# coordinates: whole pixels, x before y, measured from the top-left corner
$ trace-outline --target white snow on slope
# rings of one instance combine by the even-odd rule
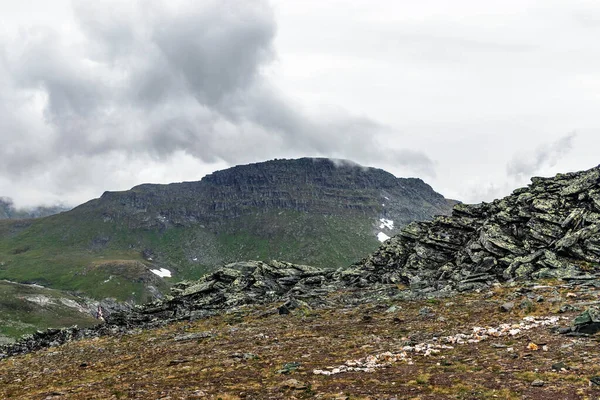
[[[391,230],[392,229],[394,228],[394,221],[389,219],[381,218],[379,221],[381,222],[380,227],[379,225],[380,229],[386,228]]]
[[[382,232],[379,232],[377,235],[377,237],[380,242],[384,242],[390,238],[389,236]]]
[[[41,306],[52,305],[50,304],[55,304],[54,300],[47,296],[43,295],[31,295],[33,296],[29,296],[25,297],[25,300],[35,303]]]
[[[159,276],[160,277],[170,277],[172,276],[171,271],[168,270],[164,268],[162,268],[159,270],[155,269],[149,270],[153,273]]]

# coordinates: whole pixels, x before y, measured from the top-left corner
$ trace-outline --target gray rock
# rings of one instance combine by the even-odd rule
[[[558,362],[553,364],[552,364],[551,368],[556,371],[567,370],[568,370],[571,368],[563,362]]]
[[[519,307],[520,309],[528,311],[534,308],[534,304],[531,300],[527,299],[524,299],[520,302]]]
[[[308,388],[306,384],[295,379],[290,379],[285,381],[281,384],[281,388],[283,389],[304,390]]]
[[[430,307],[424,307],[419,310],[419,314],[421,317],[430,318],[434,316],[435,315],[432,308]]]
[[[600,376],[594,376],[589,379],[591,384],[595,385],[596,386],[600,386]]]
[[[279,374],[289,374],[297,370],[301,367],[301,363],[297,362],[288,362],[290,363],[285,363],[281,369],[276,372]]]
[[[572,331],[575,332],[587,334],[594,334],[600,331],[600,308],[592,306],[587,309],[582,313],[575,318],[572,322]]]
[[[504,312],[508,312],[512,310],[513,309],[515,305],[514,302],[506,302],[500,306],[500,310]]]

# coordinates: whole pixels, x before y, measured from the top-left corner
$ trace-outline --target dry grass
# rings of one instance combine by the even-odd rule
[[[78,342],[0,362],[0,399],[193,399],[298,399],[309,398],[332,399],[516,399],[565,399],[598,398],[600,391],[589,384],[589,378],[600,374],[600,357],[596,338],[571,338],[552,333],[548,328],[537,328],[515,337],[503,337],[483,342],[459,346],[430,357],[414,356],[412,365],[400,362],[371,373],[357,372],[327,376],[311,374],[313,370],[341,364],[348,360],[382,352],[399,350],[405,343],[425,341],[434,337],[470,331],[473,326],[494,326],[504,322],[518,322],[527,313],[534,315],[553,315],[560,303],[536,302],[534,307],[519,308],[523,296],[514,288],[502,287],[488,293],[475,293],[433,301],[406,302],[402,301],[309,311],[301,310],[286,316],[274,315],[265,317],[261,307],[248,308],[236,316],[226,315],[192,323],[179,323],[160,329]],[[599,292],[552,287],[534,291],[546,299],[560,295],[564,302],[578,302],[598,298]],[[179,334],[206,331],[214,333],[211,338],[188,341],[174,341]],[[306,386],[299,390],[282,387],[282,382],[294,378]],[[516,302],[516,308],[508,313],[499,312],[499,304],[508,300]],[[299,362],[301,367],[286,374],[279,373],[285,363]],[[548,351],[532,351],[526,346],[531,342],[548,345]],[[563,361],[571,369],[561,372],[552,371],[551,365]],[[435,315],[425,317],[418,312],[424,307],[430,307]],[[539,378],[545,382],[544,387],[534,387],[530,384]],[[391,303],[398,308],[394,313],[385,312]],[[566,297],[566,291],[576,293],[578,297]],[[492,344],[513,347],[512,352]]]

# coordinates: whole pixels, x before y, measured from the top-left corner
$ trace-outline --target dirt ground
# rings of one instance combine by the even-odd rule
[[[497,287],[489,291],[458,295],[450,298],[403,302],[402,300],[325,309],[297,309],[289,315],[264,315],[265,307],[248,307],[237,312],[190,323],[179,323],[153,330],[78,342],[0,361],[0,399],[600,399],[600,386],[595,384],[593,377],[600,376],[600,351],[598,350],[598,336],[563,336],[555,328],[569,325],[573,318],[590,304],[600,300],[600,290],[571,286],[556,281],[536,286]],[[501,324],[515,324],[506,328],[500,337],[491,336],[470,344],[465,338],[464,343],[445,344],[450,347],[426,355],[405,347],[434,346],[443,342],[441,338],[473,333],[473,327],[502,327]],[[371,370],[335,373],[339,366],[354,365],[352,361],[383,354],[403,354],[408,357],[388,362]],[[521,330],[516,325],[524,322],[523,317],[560,317],[558,322]],[[515,305],[507,312],[499,306],[511,301]],[[333,301],[354,293],[339,293],[332,296]],[[519,329],[509,334],[506,329]]]

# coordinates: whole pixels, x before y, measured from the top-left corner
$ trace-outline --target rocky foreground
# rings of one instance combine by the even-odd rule
[[[310,398],[346,400],[353,399],[568,399],[597,398],[600,394],[600,360],[597,337],[574,331],[575,319],[587,326],[591,322],[590,311],[581,313],[599,300],[598,281],[574,282],[546,281],[541,284],[532,283],[496,285],[479,293],[475,291],[444,298],[405,299],[403,289],[351,289],[333,292],[327,296],[327,305],[312,307],[302,304],[292,310],[283,311],[284,302],[236,307],[212,317],[177,322],[153,329],[132,328],[41,350],[30,354],[11,357],[0,361],[0,398],[37,399],[303,399]]]

